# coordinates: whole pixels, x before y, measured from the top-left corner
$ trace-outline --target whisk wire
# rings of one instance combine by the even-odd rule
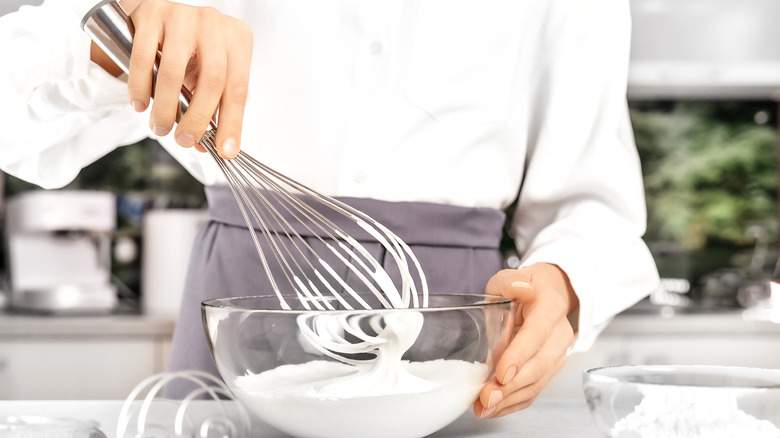
[[[244,155],[244,159],[251,165],[274,177],[326,207],[350,219],[380,243],[387,251],[399,268],[402,283],[401,288],[402,294],[400,302],[396,301],[394,307],[407,307],[409,303],[409,295],[411,295],[414,307],[420,307],[416,289],[406,257],[410,258],[419,276],[423,291],[423,307],[427,306],[427,298],[428,292],[424,274],[418,261],[409,247],[399,237],[364,213],[338,200],[323,195],[267,166],[249,155]],[[375,280],[381,280],[384,284],[382,290],[386,292],[395,290],[395,287],[384,270],[373,257],[367,254],[367,258],[374,268],[372,272]],[[363,247],[342,231],[339,236],[343,240],[350,240],[351,246],[359,249]],[[321,216],[317,218],[320,222],[325,218]]]
[[[302,299],[301,293],[307,298],[301,301],[305,308],[309,309],[308,302],[312,302],[320,310],[333,307],[297,262],[298,258],[305,260],[313,273],[331,294],[347,309],[353,308],[309,261],[299,243],[312,254],[316,254],[314,250],[294,229],[274,204],[278,205],[314,236],[354,274],[372,293],[380,302],[383,307],[406,307],[389,277],[365,248],[325,216],[284,189],[282,185],[260,171],[268,168],[252,158],[240,155],[235,160],[227,163],[222,159],[217,160],[234,193],[245,221],[250,226],[257,224],[269,245],[274,249],[273,254],[288,282]],[[370,305],[322,258],[318,257],[318,261],[326,273],[363,308],[370,309]],[[208,131],[201,142],[209,151],[213,157],[218,158],[213,140],[214,131]],[[362,226],[387,248],[389,244],[384,238],[369,227]],[[261,254],[261,260],[268,276],[273,277],[267,258]],[[362,270],[384,285],[380,292]],[[275,281],[271,281],[277,295],[282,295]],[[363,259],[373,262],[374,269],[369,269]],[[272,238],[280,232],[288,239]],[[341,215],[351,215],[346,210],[337,209]],[[324,238],[336,242],[340,251]],[[253,241],[259,249],[259,243],[253,234]],[[248,164],[258,164],[259,171]],[[292,252],[288,244],[293,246],[297,255]],[[284,176],[275,172],[268,172],[275,176]],[[314,230],[309,224],[313,224],[319,231]],[[344,245],[343,240],[349,241],[350,245]],[[292,260],[294,267],[288,262],[288,258]],[[313,191],[300,185],[304,190]],[[266,196],[272,197],[274,202]]]
[[[222,172],[235,199],[270,284],[282,309],[292,309],[283,294],[289,286],[304,309],[317,311],[303,313],[300,318],[301,335],[324,354],[347,363],[356,363],[354,352],[377,354],[376,348],[392,334],[383,332],[390,326],[377,314],[365,319],[371,312],[356,311],[340,316],[340,312],[318,312],[322,310],[336,310],[335,301],[345,309],[352,310],[356,307],[371,309],[372,295],[383,308],[428,307],[428,286],[419,262],[407,244],[387,228],[364,213],[338,200],[325,196],[269,167],[242,151],[232,160],[221,159],[214,143],[217,126],[216,114],[200,141]],[[89,11],[80,24],[92,40],[128,75],[133,42],[134,30],[131,18],[117,1],[103,1]],[[381,264],[362,243],[347,232],[354,227],[368,234],[386,254]],[[176,122],[187,111],[193,95],[186,87],[181,87]],[[384,267],[397,267],[401,282],[396,283]],[[152,73],[155,78],[159,67],[156,63]],[[338,226],[339,220],[346,218],[345,225]],[[316,250],[320,245],[324,248],[321,255]]]
[[[256,182],[269,193],[282,208],[303,226],[346,266],[350,270],[361,279],[368,288],[382,303],[386,308],[391,306],[382,295],[354,265],[320,235],[323,234],[332,240],[337,240],[336,236],[316,220],[329,224],[339,235],[345,235],[342,230],[318,212],[285,190],[280,185],[261,173],[246,167],[242,167],[246,172],[257,176]],[[252,207],[259,204],[272,211],[269,217],[273,218],[281,231],[298,251],[299,255],[305,259],[314,273],[340,302],[348,309],[353,309],[345,300],[340,299],[341,295],[328,285],[331,283],[324,279],[317,269],[309,263],[305,253],[301,250],[296,241],[300,241],[313,254],[317,254],[306,241],[294,229],[279,211],[256,186],[244,178],[246,191],[254,192],[260,203],[250,203]],[[364,308],[368,309],[372,307],[360,297],[324,259],[318,257],[319,262],[328,274]],[[301,273],[306,279],[310,286],[320,298],[325,299],[315,285],[306,275],[299,265],[295,262]],[[304,292],[308,298],[313,299],[307,288],[297,276],[293,273],[293,280]],[[341,246],[347,249],[347,254],[354,260],[359,261],[361,266],[365,266],[354,253],[348,248]],[[289,250],[286,245],[282,244],[288,254],[295,261],[296,257]],[[314,231],[309,223],[316,224],[320,230],[320,234]],[[329,302],[325,301],[328,308],[333,309]],[[365,256],[370,257],[367,251],[363,250]],[[290,269],[285,260],[284,265]],[[290,232],[295,235],[295,239],[291,236]],[[278,247],[274,242],[274,246],[278,251]]]
[[[243,180],[243,200],[250,208],[264,219],[263,223],[275,222],[277,233],[272,233],[264,228],[267,241],[276,249],[276,261],[285,268],[283,271],[289,282],[291,274],[292,276],[291,286],[298,286],[305,296],[320,310],[326,308],[333,310],[334,308],[312,281],[298,262],[298,258],[306,262],[312,272],[317,270],[311,263],[307,254],[300,248],[299,243],[307,249],[309,254],[315,254],[314,249],[303,239],[293,231],[297,239],[293,238],[288,231],[293,229],[289,222],[285,219],[268,199],[265,194],[266,193],[272,197],[289,212],[282,198],[284,193],[271,189],[265,184],[263,179],[255,179],[251,180],[244,174],[249,170],[231,163],[234,170]],[[288,256],[296,269],[291,266],[281,252],[280,246]],[[260,184],[266,191],[259,190],[253,182]],[[286,242],[293,246],[298,256],[293,253]],[[279,231],[286,236],[286,240],[279,236]],[[258,206],[264,206],[271,211],[266,211]],[[250,202],[256,199],[260,202]],[[277,236],[276,241],[271,236]],[[313,296],[309,289],[314,292]]]
[[[317,239],[347,267],[352,273],[356,275],[385,307],[399,307],[398,303],[391,305],[358,267],[369,273],[373,273],[350,247],[344,245],[341,241],[347,239],[351,239],[352,246],[367,260],[373,260],[373,258],[363,245],[354,240],[337,225],[325,216],[287,191],[280,185],[259,171],[247,165],[246,157],[240,154],[236,159],[248,173],[255,175],[262,187],[272,193],[279,205],[301,225]],[[319,262],[344,288],[363,308],[372,308],[353,289],[341,281],[341,276],[336,274],[324,260],[320,258]],[[260,191],[255,186],[250,186],[271,210],[275,213],[272,217],[282,218],[284,225],[276,221],[282,230],[294,229],[282,216],[272,203],[268,203]],[[337,251],[329,242],[324,239],[323,235],[332,241],[338,242],[339,247],[346,253],[347,257]],[[295,232],[297,238],[303,241],[307,248],[314,253],[309,245]],[[315,232],[309,224],[313,224],[320,230]],[[337,299],[341,296],[333,291],[334,295]],[[330,283],[318,276],[326,284]],[[351,262],[359,263],[357,267]],[[311,267],[317,274],[320,272]]]
[[[378,230],[368,225],[372,218],[345,204],[323,196],[317,192],[279,173],[248,155],[241,153],[227,164],[219,158],[221,168],[239,202],[244,220],[251,225],[257,224],[273,249],[274,257],[282,268],[283,274],[294,289],[300,292],[319,309],[323,308],[320,302],[324,302],[326,308],[333,309],[328,301],[297,262],[299,258],[305,261],[316,277],[337,300],[348,309],[352,308],[310,262],[299,243],[313,254],[317,254],[277,209],[277,204],[316,238],[352,272],[380,302],[383,307],[408,307],[411,296],[414,308],[420,305],[414,283],[403,273],[408,271],[406,252],[413,256],[408,248],[401,246],[398,237],[385,228],[381,229],[389,239]],[[395,286],[387,273],[365,247],[321,213],[286,190],[282,183],[287,185],[336,212],[349,218],[386,248],[398,265],[401,273],[401,293]],[[363,308],[370,309],[370,305],[322,258],[318,256],[318,262],[327,274]],[[202,141],[212,155],[218,158],[213,142],[213,132],[209,131]],[[271,237],[277,232],[287,237],[286,242]],[[267,260],[263,263],[268,275],[272,275]],[[274,280],[272,285],[280,296],[278,286]],[[289,264],[285,252],[292,261],[294,267]],[[288,245],[293,245],[294,252]]]
[[[236,200],[242,216],[245,221],[248,225],[253,225],[252,221],[247,213],[245,205],[254,210],[253,203],[249,202],[245,199],[246,193],[242,190],[238,190],[238,183],[236,175],[228,169],[228,164],[220,158],[216,151],[216,148],[213,142],[214,131],[208,130],[200,142],[215,160],[228,181],[228,185]],[[281,308],[292,309],[284,298],[274,276],[273,276],[268,262],[252,227],[249,233],[252,239],[271,286],[280,302]],[[263,234],[270,246],[274,244],[270,239],[271,233],[264,221],[256,211],[252,211],[253,215]],[[294,288],[299,296],[299,299],[307,310],[310,310],[306,300],[302,299],[297,289]],[[273,255],[280,264],[278,251],[272,251]],[[291,285],[293,284],[291,279],[287,275],[286,271],[282,271]]]

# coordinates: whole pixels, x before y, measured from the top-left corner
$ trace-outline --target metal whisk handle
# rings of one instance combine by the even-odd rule
[[[96,45],[108,55],[111,60],[127,74],[129,74],[129,66],[133,43],[134,26],[130,17],[115,0],[103,0],[92,8],[84,17],[81,22],[81,27],[90,37]],[[180,121],[182,115],[187,111],[193,94],[183,85],[179,95],[179,105],[177,110],[176,121]],[[158,54],[153,71],[153,83],[155,85],[160,59]],[[208,130],[217,130],[216,121],[212,119],[209,124]]]

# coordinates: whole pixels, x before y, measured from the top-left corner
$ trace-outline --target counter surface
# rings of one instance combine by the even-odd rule
[[[467,437],[500,438],[518,437],[529,438],[573,437],[580,438],[598,438],[602,437],[591,417],[584,399],[556,399],[554,400],[539,400],[527,409],[502,418],[491,420],[479,420],[469,411],[447,427],[429,437],[434,438],[463,438]],[[116,438],[116,426],[123,401],[0,401],[0,417],[12,415],[32,415],[97,421],[108,438]],[[210,412],[216,412],[216,401],[198,401],[193,407],[193,417],[198,420],[208,417]],[[282,438],[287,436],[255,420],[252,426],[252,436],[274,438]]]
[[[0,313],[0,336],[105,336],[138,335],[171,336],[175,325],[175,316],[155,316],[126,314],[91,316],[47,316]],[[780,324],[767,321],[746,321],[739,310],[713,313],[679,313],[664,317],[660,313],[638,314],[629,312],[618,315],[606,329],[603,334],[664,334],[675,333],[780,334]]]
[[[148,336],[171,336],[175,325],[175,318],[167,316],[153,316],[133,314],[85,315],[75,315],[59,316],[0,313],[0,336]]]

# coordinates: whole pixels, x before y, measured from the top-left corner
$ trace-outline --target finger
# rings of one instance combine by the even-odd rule
[[[243,119],[249,84],[249,71],[251,62],[252,46],[252,38],[250,29],[241,21],[235,20],[232,27],[234,38],[231,38],[231,49],[228,53],[227,59],[228,65],[226,83],[219,106],[218,116],[219,120],[219,128],[215,139],[218,152],[223,158],[230,159],[236,156],[240,150]]]
[[[487,407],[493,407],[505,400],[510,400],[511,403],[519,403],[525,398],[536,396],[532,392],[529,396],[528,392],[535,389],[534,385],[540,382],[546,383],[552,375],[558,372],[565,361],[567,349],[573,341],[573,331],[568,323],[562,320],[556,326],[540,351],[521,366],[516,375],[509,381],[502,384],[494,379],[483,387],[480,393],[480,401]],[[513,395],[521,391],[520,399],[516,401],[517,396]],[[505,402],[500,406],[507,406]]]
[[[532,279],[531,275],[521,270],[509,269],[501,270],[491,278],[486,286],[486,294],[502,296],[511,299],[517,303],[516,310],[516,314],[514,318],[514,324],[518,327],[522,325],[523,321],[523,304],[530,302],[536,297],[535,291],[530,286]]]
[[[515,377],[504,385],[508,391],[513,391],[527,386],[542,379],[544,375],[548,373],[554,363],[562,358],[565,359],[568,348],[573,341],[573,331],[567,321],[561,321],[553,330],[543,348],[533,357],[521,366]]]
[[[521,366],[542,348],[557,324],[562,324],[569,330],[571,326],[566,318],[566,305],[560,295],[540,276],[531,277],[532,288],[537,292],[537,296],[532,300],[522,305],[522,324],[519,328],[517,333],[504,354],[497,364],[496,372],[501,382],[505,383],[515,376]]]
[[[139,5],[141,2],[141,0],[119,0],[119,4],[121,5],[123,10],[127,13],[132,15],[132,14]]]
[[[497,295],[512,299],[522,303],[530,301],[535,295],[531,286],[532,277],[528,274],[520,270],[510,269],[505,269],[494,275],[487,283],[485,293],[491,295]]]
[[[494,409],[492,416],[494,418],[501,417],[526,408],[532,404],[538,397],[549,382],[563,367],[566,361],[566,355],[562,354],[552,364],[542,376],[540,379],[510,394],[498,405]]]
[[[134,15],[135,27],[134,40],[129,65],[128,82],[127,80],[128,93],[131,105],[135,111],[140,112],[147,110],[152,93],[153,67],[157,56],[160,38],[159,25],[153,15],[149,18],[140,15],[141,10],[138,15]]]
[[[489,408],[485,407],[479,400],[473,405],[472,409],[475,415],[480,418],[485,419],[498,418],[506,415],[510,413],[519,411],[528,407],[532,405],[533,400],[529,400],[525,402],[514,405],[512,410],[504,409],[499,410],[497,407]]]
[[[177,23],[164,30],[165,37],[161,54],[154,94],[154,99],[150,116],[150,126],[155,134],[162,136],[167,134],[174,125],[179,108],[179,96],[183,82],[187,64],[193,51],[193,44],[182,23]]]
[[[488,291],[496,292],[515,301],[518,306],[515,323],[517,331],[496,365],[496,374],[498,381],[503,384],[511,380],[516,374],[520,366],[541,349],[551,330],[557,318],[551,318],[552,314],[544,314],[547,309],[537,309],[540,305],[537,292],[533,283],[533,278],[519,271],[510,271],[508,272],[502,271],[503,275],[494,276],[488,284]]]
[[[557,309],[544,303],[534,305],[528,305],[535,308],[530,310],[525,310],[524,322],[496,365],[496,374],[502,384],[506,384],[516,376],[520,368],[525,365],[528,360],[539,352],[544,346],[554,329],[556,323],[563,315],[556,315]]]
[[[501,385],[496,382],[493,386],[482,392],[473,407],[474,413],[482,418],[493,418],[503,416],[527,408],[540,394],[552,377],[560,371],[564,365],[566,360],[565,351],[552,360],[546,358],[542,360],[547,364],[539,369],[544,369],[532,383],[516,389],[508,390],[507,386]]]
[[[510,412],[514,412],[525,408],[531,405],[534,399],[527,398],[521,401],[519,397],[513,397],[511,393],[508,399],[504,400],[504,396],[501,392],[501,385],[496,382],[496,389],[491,390],[489,396],[486,398],[481,395],[475,402],[472,407],[474,414],[480,418],[496,418],[505,415]]]
[[[185,147],[190,147],[200,140],[207,128],[211,119],[217,108],[225,85],[227,65],[227,59],[224,49],[225,43],[219,32],[203,32],[197,44],[199,73],[196,85],[187,111],[181,118],[175,132],[175,138],[178,144]],[[213,25],[205,25],[205,29],[217,27]]]

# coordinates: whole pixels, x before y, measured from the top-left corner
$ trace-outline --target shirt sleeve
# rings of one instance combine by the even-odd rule
[[[512,226],[522,266],[543,262],[555,264],[565,271],[579,299],[576,340],[569,352],[587,350],[613,316],[642,299],[658,285],[658,275],[653,258],[642,238],[646,225],[646,210],[640,164],[632,133],[626,99],[627,72],[630,41],[630,16],[627,1],[610,2],[582,1],[578,9],[555,23],[557,31],[544,61],[540,64],[534,91],[532,112],[534,120],[531,126],[524,175]]]
[[[22,6],[19,11],[0,17],[0,59],[4,60],[0,73],[0,94],[3,98],[0,114],[5,126],[4,133],[0,138],[0,168],[10,174],[46,188],[58,188],[73,180],[80,170],[118,146],[133,143],[146,137],[148,115],[135,113],[130,107],[124,82],[108,74],[90,60],[90,39],[81,29],[79,11],[84,10],[84,0],[47,0],[40,6]]]

